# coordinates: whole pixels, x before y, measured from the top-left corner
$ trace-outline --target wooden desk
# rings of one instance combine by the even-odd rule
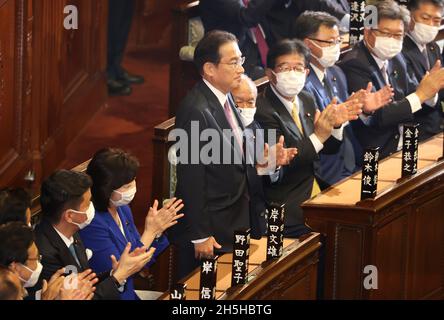
[[[326,235],[326,255],[324,281],[324,297],[331,299],[444,299],[444,161],[437,161],[442,155],[442,133],[419,146],[418,173],[414,176],[401,180],[401,152],[394,155],[380,162],[378,193],[377,198],[360,201],[361,174],[357,173],[350,178],[338,183],[302,205],[307,223],[316,231]],[[364,288],[363,282],[366,275],[362,272],[367,265],[376,266],[378,271],[378,290],[368,290]]]
[[[286,299],[316,299],[318,252],[320,245],[320,234],[313,233],[304,239],[284,239],[284,255],[277,260],[266,262],[266,237],[259,240],[252,240],[250,246],[249,279],[247,285],[231,287],[232,254],[226,254],[220,257],[218,261],[216,295],[219,300],[239,300]],[[182,281],[187,284],[187,300],[199,300],[200,269],[196,269],[192,274]],[[169,300],[169,292],[158,298],[162,300]]]

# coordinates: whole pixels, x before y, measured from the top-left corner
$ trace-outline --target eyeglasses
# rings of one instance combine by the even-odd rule
[[[242,66],[245,62],[246,58],[244,57],[240,57],[242,58],[235,60],[237,61],[227,62],[219,62],[219,64],[222,64],[229,65],[234,68]]]
[[[38,255],[38,257],[36,258],[29,258],[26,260],[31,261],[35,261],[33,260],[40,262],[42,261],[42,255]]]
[[[383,37],[394,38],[392,39],[401,40],[404,38],[404,33],[398,34],[393,34],[388,32],[382,31],[378,29],[370,29],[374,32],[378,35],[378,34]]]
[[[255,108],[256,106],[254,101],[243,101],[241,102],[236,102],[236,107],[239,108]]]
[[[342,43],[343,41],[342,37],[339,38],[335,40],[324,40],[312,38],[307,38],[313,41],[317,41],[322,43],[326,43],[332,45],[337,45]]]
[[[305,68],[304,66],[298,65],[292,67],[288,65],[279,65],[281,66],[277,66],[276,70],[277,68],[278,73],[285,72],[295,71],[297,72],[304,73],[306,69]]]

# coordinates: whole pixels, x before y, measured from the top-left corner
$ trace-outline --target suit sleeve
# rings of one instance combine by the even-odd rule
[[[390,103],[377,111],[375,113],[371,118],[371,120],[368,124],[369,126],[383,128],[393,126],[405,121],[411,121],[413,116],[409,102],[405,97],[403,99]],[[349,93],[356,92],[367,87],[368,82],[372,82],[372,79],[368,75],[368,73],[358,68],[349,67],[343,64],[343,69],[347,76],[347,78]],[[410,89],[413,84],[408,79]],[[355,121],[361,121],[360,119]]]
[[[188,147],[187,163],[179,163],[177,166],[177,178],[182,187],[180,189],[182,199],[186,206],[184,212],[186,216],[190,238],[192,240],[207,238],[212,236],[211,232],[210,217],[208,212],[207,195],[207,187],[205,165],[198,159],[197,163],[191,163],[193,151],[192,142],[192,122],[199,123],[199,134],[208,127],[207,122],[201,111],[193,108],[183,121],[178,119],[178,128],[185,130],[189,138],[186,144]],[[199,153],[205,143],[199,140],[193,143],[198,143]],[[187,108],[184,104],[181,108]],[[183,155],[179,154],[179,159]],[[195,100],[191,103],[197,103]]]

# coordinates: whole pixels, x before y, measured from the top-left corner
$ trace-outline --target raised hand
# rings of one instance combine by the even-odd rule
[[[58,298],[60,291],[64,284],[65,278],[64,276],[65,268],[58,269],[55,274],[50,278],[49,282],[45,281],[47,280],[43,280],[41,296],[41,300],[54,300]]]
[[[363,110],[366,114],[370,114],[376,111],[391,102],[394,95],[393,89],[389,84],[376,92],[372,92],[373,86],[372,82],[369,82],[366,89],[363,89],[351,95],[349,99],[358,99],[363,105]]]
[[[178,219],[182,218],[185,215],[177,213],[184,207],[181,199],[173,198],[166,203],[165,206],[158,210],[158,201],[156,200],[151,208],[150,208],[145,220],[145,232],[151,234],[158,235],[162,234],[165,230],[176,224]],[[144,244],[148,244],[144,242]]]
[[[264,159],[259,162],[264,164],[257,164],[257,167],[271,169],[272,167],[276,167],[280,166],[287,165],[294,159],[298,152],[297,148],[284,148],[285,141],[284,136],[280,136],[278,143],[277,143],[270,148],[268,144],[269,143],[265,143],[264,152]]]
[[[220,244],[219,245],[214,237],[209,237],[207,240],[201,243],[196,243],[194,244],[195,252],[195,258],[198,259],[212,258],[214,255],[214,248],[218,249],[222,248]]]
[[[111,258],[113,269],[113,275],[118,282],[122,284],[127,278],[140,271],[151,259],[156,249],[151,247],[148,251],[142,250],[138,250],[140,251],[138,255],[130,254],[131,247],[131,243],[128,243],[126,247],[119,260],[118,261],[114,255],[111,256]]]
[[[318,109],[316,112],[314,122],[315,128],[314,132],[322,144],[331,136],[331,134],[336,121],[336,105],[332,103],[332,104],[328,105],[321,113]],[[334,98],[332,102],[337,101]]]
[[[336,104],[336,116],[335,127],[338,127],[345,123],[349,121],[356,120],[358,119],[359,114],[363,113],[362,112],[363,104],[357,99],[350,99],[345,102],[340,104]]]

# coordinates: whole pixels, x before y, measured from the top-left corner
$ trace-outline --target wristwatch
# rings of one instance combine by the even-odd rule
[[[112,279],[118,290],[121,294],[125,289],[125,286],[127,282],[126,278],[121,285],[118,280],[114,277],[113,272],[114,274],[114,270],[111,270],[110,274],[110,278]]]

